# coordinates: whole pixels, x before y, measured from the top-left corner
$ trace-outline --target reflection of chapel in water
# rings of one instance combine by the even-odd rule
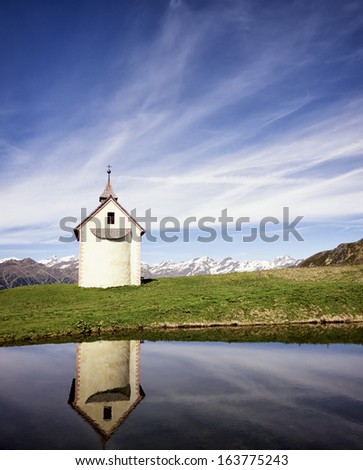
[[[142,399],[144,395],[140,382],[140,341],[98,341],[91,343],[81,343],[77,345],[76,368],[76,377],[73,381],[69,399],[69,404],[94,428],[105,442],[121,424]]]

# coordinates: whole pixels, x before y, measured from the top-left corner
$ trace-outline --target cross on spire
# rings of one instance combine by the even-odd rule
[[[108,170],[107,168],[108,179],[108,183],[110,186],[110,180],[111,168],[112,168],[110,164],[107,166]]]

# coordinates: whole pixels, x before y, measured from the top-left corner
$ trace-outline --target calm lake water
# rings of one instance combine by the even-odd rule
[[[0,449],[155,449],[363,449],[363,345],[287,345],[276,343],[207,343],[112,341],[100,341],[89,343],[0,348]]]

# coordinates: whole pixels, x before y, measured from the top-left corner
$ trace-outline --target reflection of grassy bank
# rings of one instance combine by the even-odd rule
[[[363,344],[363,323],[351,323],[353,324],[303,325],[283,325],[261,326],[228,327],[216,328],[166,330],[137,332],[129,333],[129,339],[141,339],[153,341],[161,340],[168,341],[211,341],[234,342],[269,342],[296,343],[300,344],[307,343],[317,344],[348,343]],[[126,332],[121,335],[124,337]]]
[[[139,338],[147,339],[152,333],[150,328],[198,325],[265,325],[313,322],[319,323],[363,321],[363,268],[359,266],[346,266],[280,270],[222,275],[159,279],[139,287],[126,287],[107,289],[81,289],[73,285],[46,285],[17,288],[0,292],[0,341],[9,342],[20,340],[40,341],[64,337],[71,338],[110,333],[118,334],[125,329],[141,329]],[[276,335],[276,327],[268,334],[269,328],[265,329],[261,340],[259,336],[264,329],[259,329],[257,340],[253,338],[256,333],[248,333],[252,339],[245,335],[248,329],[243,328],[242,333],[247,341],[264,341],[291,341]],[[212,331],[196,330],[165,332],[171,339],[199,335],[211,340]],[[313,334],[313,329],[308,328],[291,342],[310,342],[307,337]],[[361,335],[362,331],[358,326],[345,335]],[[227,334],[241,334],[236,328]],[[224,335],[223,329],[217,329],[219,335]],[[327,335],[330,329],[321,329]],[[226,338],[221,341],[235,340]]]
[[[332,323],[323,325],[319,324],[270,325],[227,327],[157,329],[153,328],[143,329],[128,329],[108,334],[104,333],[99,334],[96,332],[90,335],[76,334],[71,337],[59,337],[38,338],[34,336],[31,341],[27,340],[17,340],[10,344],[22,345],[48,342],[78,342],[106,340],[134,340],[157,341],[171,341],[202,342],[206,341],[219,342],[272,342],[302,344],[327,344],[340,343],[363,344],[363,322],[361,323]]]

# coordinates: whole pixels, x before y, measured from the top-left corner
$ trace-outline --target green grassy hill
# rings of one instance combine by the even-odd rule
[[[363,321],[363,266],[345,266],[337,267],[301,268],[216,275],[158,279],[138,287],[130,286],[106,289],[85,289],[72,285],[44,285],[20,287],[0,292],[0,342],[9,342],[17,340],[39,340],[48,338],[75,337],[79,335],[114,333],[126,329],[141,329],[194,326],[227,325],[264,325],[312,322],[318,323]]]

